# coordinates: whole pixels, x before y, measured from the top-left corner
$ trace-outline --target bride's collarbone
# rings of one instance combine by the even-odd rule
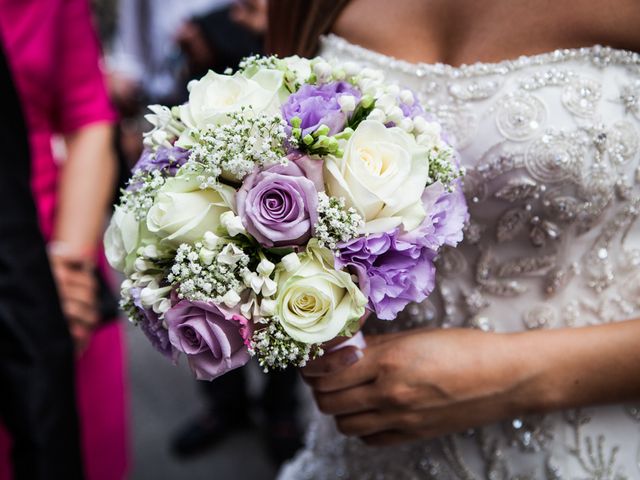
[[[340,15],[332,28],[333,33],[365,48],[414,63],[442,63],[456,66],[478,62],[490,63],[526,55],[533,55],[563,48],[574,48],[601,44],[623,49],[640,51],[640,4],[635,0],[577,0],[573,2],[556,2],[543,8],[538,0],[507,1],[503,0],[461,0],[454,2],[447,0],[397,0],[390,4],[387,0],[351,0]]]

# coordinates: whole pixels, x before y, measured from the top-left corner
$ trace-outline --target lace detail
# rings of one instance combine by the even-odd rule
[[[355,46],[338,37],[325,37],[322,54],[380,68],[389,76],[413,89],[453,136],[467,174],[463,182],[472,215],[461,247],[443,251],[438,259],[439,275],[436,293],[423,304],[409,306],[395,322],[369,321],[366,329],[381,332],[425,326],[434,328],[467,327],[493,332],[586,325],[640,317],[640,54],[598,46],[558,51],[490,64],[480,63],[461,67],[408,63]],[[599,480],[640,478],[640,406],[613,406],[518,419],[435,441],[375,450],[337,434],[330,419],[318,415],[310,429],[308,447],[283,473],[283,478],[327,478],[548,479],[575,478]]]
[[[572,61],[589,62],[593,65],[601,68],[611,65],[628,66],[637,73],[640,69],[640,54],[634,52],[597,45],[590,47],[571,49],[559,49],[552,52],[529,56],[522,56],[517,59],[503,61],[492,63],[476,63],[457,67],[440,63],[431,64],[423,63],[413,63],[401,60],[355,45],[336,35],[330,34],[323,38],[321,54],[326,56],[345,57],[356,59],[361,63],[371,64],[388,72],[408,74],[420,79],[424,77],[448,77],[452,79],[478,77],[490,75],[497,75],[504,76],[518,70],[528,69],[537,66],[545,66]],[[426,78],[420,82],[433,89],[435,84],[431,78]]]

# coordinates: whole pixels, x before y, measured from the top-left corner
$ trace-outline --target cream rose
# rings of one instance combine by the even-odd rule
[[[175,177],[167,180],[158,193],[154,203],[147,215],[147,228],[167,242],[177,245],[181,243],[193,243],[203,238],[205,232],[220,232],[220,216],[233,208],[233,201],[235,192],[233,188],[222,184],[215,189],[200,189],[200,184],[195,177]]]
[[[110,265],[115,269],[122,272],[130,271],[135,260],[135,253],[140,244],[140,224],[136,219],[134,213],[126,211],[121,206],[116,206],[108,228],[106,230],[104,237],[105,255]]]
[[[389,231],[401,225],[407,230],[412,230],[420,224],[426,215],[421,201],[421,197],[427,183],[429,166],[427,147],[419,145],[412,136],[398,127],[388,128],[378,121],[364,120],[359,126],[346,144],[342,158],[330,156],[325,160],[325,178],[328,193],[332,196],[345,198],[346,206],[355,208],[365,221],[365,225],[360,233],[379,233]]]
[[[327,342],[345,330],[353,332],[357,328],[359,318],[364,315],[367,299],[354,283],[348,273],[335,270],[333,266],[333,257],[330,251],[310,244],[306,253],[299,255],[300,264],[289,262],[289,272],[282,263],[278,267],[278,285],[275,309],[275,313],[285,331],[295,340],[309,344]]]
[[[254,113],[266,113],[273,114],[277,113],[279,106],[278,94],[283,82],[283,72],[276,70],[266,69],[258,71],[252,78],[247,78],[238,72],[233,75],[221,75],[211,71],[199,80],[191,82],[189,86],[190,93],[188,102],[180,107],[180,118],[188,126],[192,128],[200,128],[210,125],[219,125],[228,122],[229,114],[240,111],[244,107],[251,107]]]

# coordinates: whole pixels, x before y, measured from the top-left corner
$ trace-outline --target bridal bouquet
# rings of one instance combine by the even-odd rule
[[[423,301],[434,289],[435,258],[441,246],[458,244],[468,211],[457,180],[461,173],[439,124],[426,113],[412,92],[385,81],[381,72],[321,59],[251,57],[243,61],[238,72],[221,75],[211,72],[189,85],[189,101],[178,107],[152,106],[148,119],[154,128],[144,135],[144,150],[104,237],[108,262],[124,274],[121,307],[161,353],[175,360],[182,352],[199,379],[212,379],[257,357],[263,369],[300,365],[323,353],[320,345],[339,336],[351,336],[359,327],[359,320],[368,308],[382,319],[392,320],[409,302]]]

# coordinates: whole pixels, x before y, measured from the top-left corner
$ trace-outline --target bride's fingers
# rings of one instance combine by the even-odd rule
[[[331,415],[349,415],[373,410],[380,404],[375,397],[377,391],[370,385],[363,385],[357,387],[330,393],[326,393],[316,392],[314,396],[319,409],[323,413]]]
[[[378,371],[374,362],[368,361],[366,353],[364,358],[357,363],[348,368],[330,375],[319,377],[307,377],[305,380],[315,392],[334,392],[363,385],[374,381],[378,375]]]
[[[336,426],[341,433],[347,436],[365,437],[390,431],[398,428],[398,412],[369,411],[363,413],[340,416],[336,417]]]
[[[302,374],[305,379],[310,378],[323,376],[337,372],[354,364],[360,360],[365,355],[358,347],[348,346],[332,352],[328,353],[317,359],[309,362],[302,370]]]
[[[322,345],[324,350],[328,352],[332,351],[336,347],[338,347],[341,343],[348,342],[352,337],[343,336],[339,336],[330,341],[326,342]],[[371,312],[367,310],[364,315],[359,319],[359,326],[361,329],[369,315],[370,317]]]
[[[354,346],[343,347],[334,351],[330,351],[330,348],[344,342],[344,337],[333,341],[325,345],[325,348],[328,352],[321,357],[311,361],[301,370],[302,375],[304,379],[309,379],[333,374],[353,365],[362,359],[364,351]],[[369,351],[378,345],[392,340],[399,335],[395,334],[379,335],[366,337],[367,346],[365,350]]]
[[[351,345],[333,351],[329,351],[319,358],[311,361],[301,370],[303,377],[308,378],[330,375],[346,368],[361,360],[364,354],[364,351],[370,352],[378,345],[392,340],[397,337],[399,333],[379,335],[365,337],[366,344],[365,351]],[[331,346],[335,346],[345,340],[343,336],[339,340],[325,345],[325,350],[330,350]]]
[[[312,361],[302,369],[303,378],[316,392],[331,392],[361,385],[372,381],[377,377],[379,370],[377,363],[377,359],[382,351],[387,348],[386,344],[403,335],[401,332],[396,333],[365,337],[368,346],[363,350],[351,347],[345,347],[333,352],[328,353],[318,359]]]

